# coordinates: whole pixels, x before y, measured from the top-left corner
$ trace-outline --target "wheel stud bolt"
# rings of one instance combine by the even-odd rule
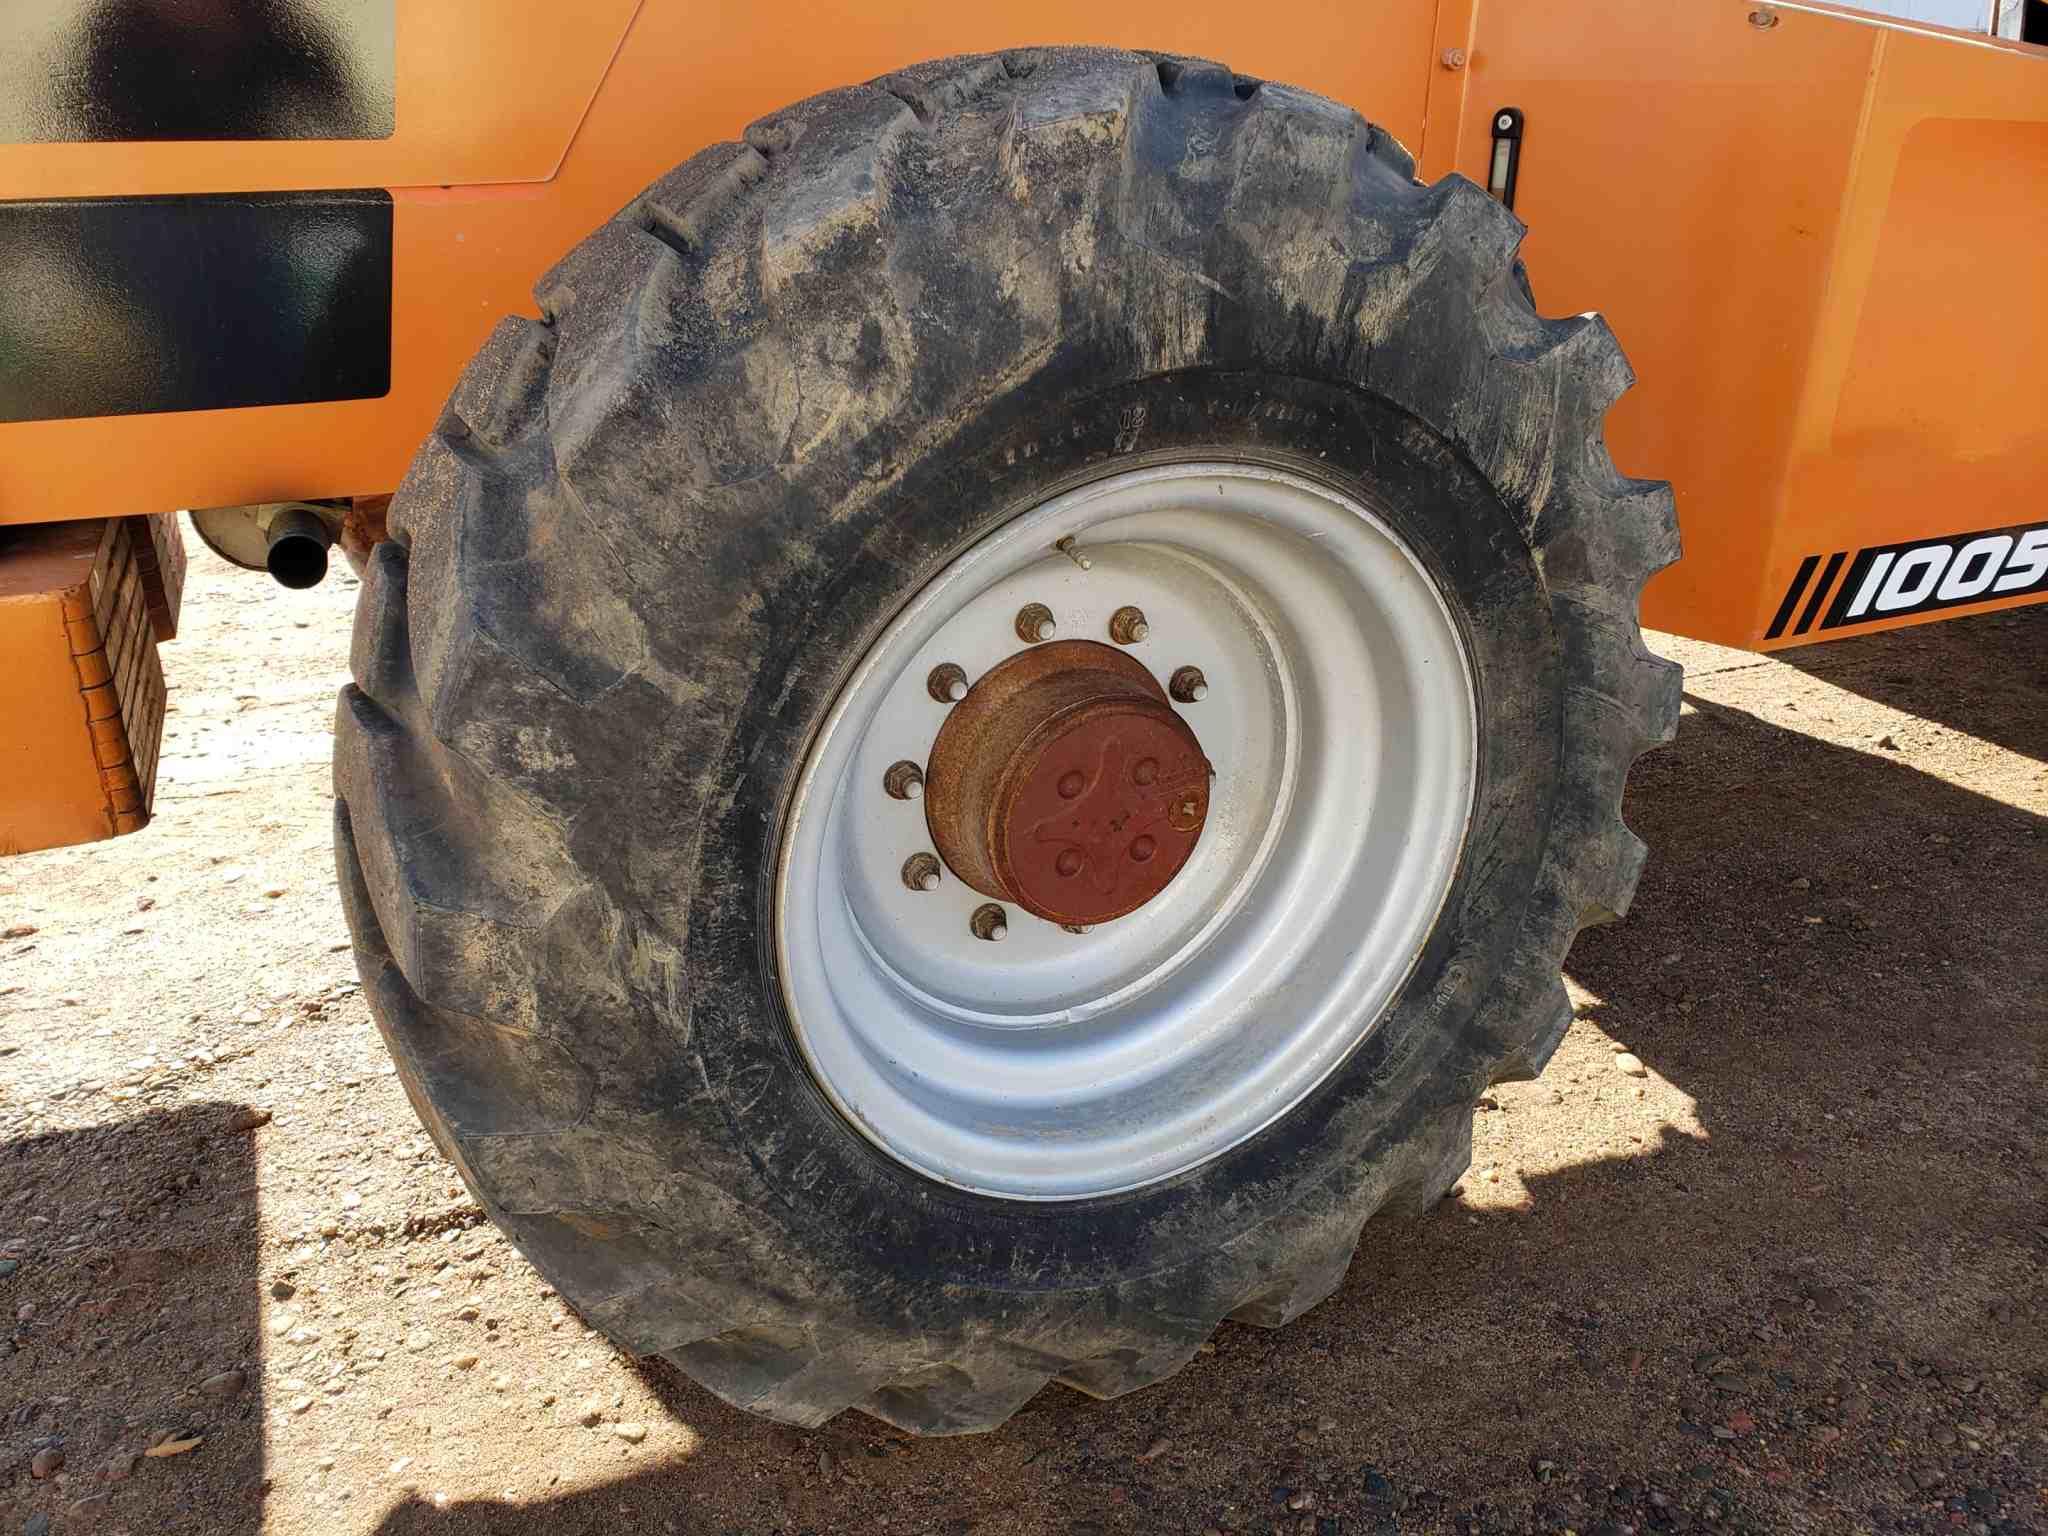
[[[885,772],[884,783],[885,790],[891,797],[901,800],[916,800],[922,797],[924,785],[923,771],[916,763],[902,759],[890,766]]]
[[[1171,677],[1168,691],[1173,699],[1182,703],[1199,702],[1207,697],[1209,689],[1203,672],[1197,667],[1189,665],[1178,668]]]
[[[955,703],[965,698],[969,690],[965,672],[957,664],[946,662],[934,667],[928,676],[927,687],[932,699],[942,703]]]
[[[929,893],[938,889],[941,883],[941,862],[930,852],[918,852],[908,857],[902,868],[902,878],[905,886],[914,891]]]
[[[1149,625],[1141,609],[1127,605],[1116,609],[1109,621],[1109,632],[1113,640],[1122,645],[1132,645],[1142,642],[1149,634]]]
[[[1006,938],[1009,933],[1004,908],[992,903],[978,907],[970,917],[970,927],[976,938],[996,943]]]
[[[1057,634],[1057,625],[1053,614],[1046,605],[1034,602],[1024,605],[1016,615],[1015,630],[1020,639],[1029,645],[1051,640]]]

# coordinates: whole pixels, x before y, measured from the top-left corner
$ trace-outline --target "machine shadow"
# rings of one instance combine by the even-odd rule
[[[0,1410],[9,1453],[0,1472],[0,1527],[17,1532],[46,1515],[58,1530],[162,1529],[235,1536],[261,1529],[265,1480],[263,1348],[260,1334],[257,1151],[250,1135],[230,1128],[241,1104],[203,1101],[93,1126],[17,1138],[0,1147],[0,1261],[15,1266],[0,1285],[10,1332],[0,1344]],[[151,1444],[197,1439],[185,1454],[144,1456]],[[62,1465],[34,1475],[35,1454],[60,1451]]]
[[[1581,1019],[1542,1081],[1495,1088],[1483,1102],[1473,1173],[1427,1217],[1369,1224],[1346,1281],[1331,1299],[1277,1333],[1230,1326],[1173,1380],[1109,1404],[1051,1387],[996,1434],[967,1440],[910,1441],[855,1413],[810,1433],[754,1421],[663,1369],[647,1373],[696,1449],[619,1479],[530,1502],[405,1503],[384,1515],[382,1536],[463,1531],[743,1533],[914,1530],[985,1536],[1185,1530],[1351,1536],[1403,1529],[1947,1529],[1965,1486],[2003,1487],[1963,1447],[1877,1508],[1842,1504],[1835,1467],[1887,1456],[1906,1415],[1948,1413],[1946,1381],[1985,1381],[1975,1412],[2023,1415],[2048,1381],[2048,1305],[2038,1187],[2048,1122],[2048,911],[2042,818],[1919,771],[1897,753],[1842,748],[1693,697],[1675,744],[1638,765],[1626,814],[1655,852],[1627,922],[1583,934],[1566,967],[1583,1000]],[[1613,1063],[1618,1042],[1649,1064],[1644,1098]],[[2011,732],[1951,701],[1951,723],[1994,739]],[[1942,671],[1969,664],[1975,636],[1933,655]]]
[[[1922,719],[1976,736],[2038,761],[2048,761],[2048,603],[1783,652],[1774,657],[1810,676]]]

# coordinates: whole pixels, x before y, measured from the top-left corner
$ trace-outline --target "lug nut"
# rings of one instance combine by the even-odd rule
[[[1208,696],[1208,686],[1204,673],[1197,667],[1190,665],[1180,667],[1173,673],[1169,683],[1169,693],[1174,700],[1183,703],[1199,702]]]
[[[1132,645],[1142,642],[1149,634],[1149,625],[1142,611],[1138,607],[1126,605],[1117,609],[1109,619],[1109,632],[1113,640],[1122,645]]]
[[[914,891],[927,893],[938,890],[941,883],[941,865],[937,857],[928,852],[918,852],[908,857],[902,868],[902,878],[906,887]]]
[[[916,800],[922,797],[924,784],[922,770],[916,763],[902,759],[890,766],[885,772],[884,783],[885,790],[891,797],[901,800]]]
[[[997,943],[1008,936],[1006,913],[1001,906],[992,903],[979,906],[970,917],[970,927],[976,938]]]
[[[965,671],[954,663],[940,663],[932,669],[927,680],[928,692],[933,699],[942,703],[955,703],[965,698],[969,690]]]
[[[1051,640],[1057,634],[1057,625],[1053,614],[1046,605],[1034,602],[1024,605],[1016,615],[1015,630],[1020,639],[1029,645]]]

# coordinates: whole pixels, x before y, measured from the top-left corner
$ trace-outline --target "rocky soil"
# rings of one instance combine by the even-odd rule
[[[920,1443],[855,1415],[808,1434],[749,1419],[668,1372],[636,1366],[583,1328],[488,1225],[415,1125],[352,978],[329,853],[328,720],[345,665],[352,582],[287,594],[196,551],[183,637],[165,652],[174,692],[154,827],[134,838],[0,864],[0,1533],[110,1533],[927,1533],[1828,1532],[2048,1532],[2048,686],[2048,608],[1851,641],[1777,661],[1666,640],[1691,669],[1680,741],[1637,770],[1628,814],[1655,854],[1629,921],[1583,937],[1568,966],[1580,1016],[1543,1081],[1499,1088],[1482,1103],[1472,1172],[1430,1217],[1371,1227],[1343,1290],[1281,1333],[1230,1327],[1174,1382],[1107,1405],[1053,1387],[993,1436]]]

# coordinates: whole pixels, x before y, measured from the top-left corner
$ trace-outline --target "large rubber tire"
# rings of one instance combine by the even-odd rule
[[[855,1406],[912,1431],[994,1427],[1051,1379],[1107,1397],[1172,1374],[1222,1319],[1278,1326],[1332,1292],[1372,1214],[1433,1203],[1468,1165],[1471,1105],[1487,1084],[1539,1071],[1571,1017],[1558,967],[1579,926],[1624,911],[1644,854],[1618,814],[1627,765],[1676,726],[1678,671],[1644,651],[1634,611],[1641,582],[1677,554],[1669,488],[1616,473],[1600,425],[1631,374],[1598,318],[1539,319],[1515,256],[1522,226],[1466,180],[1417,186],[1408,154],[1345,107],[1207,63],[1090,49],[952,59],[806,101],[687,161],[574,251],[537,289],[544,320],[507,319],[465,375],[397,499],[366,576],[336,745],[338,865],[366,990],[417,1111],[485,1208],[580,1313],[630,1351],[665,1357],[726,1400],[801,1425]],[[1249,458],[1372,496],[1439,579],[1471,651],[1482,721],[1474,821],[1441,920],[1394,1006],[1337,1070],[1281,1121],[1189,1173],[1115,1197],[1050,1203],[995,1200],[932,1183],[883,1154],[836,1115],[791,1048],[768,934],[780,823],[807,741],[866,642],[954,551],[1053,492],[1108,470],[1173,457]]]

